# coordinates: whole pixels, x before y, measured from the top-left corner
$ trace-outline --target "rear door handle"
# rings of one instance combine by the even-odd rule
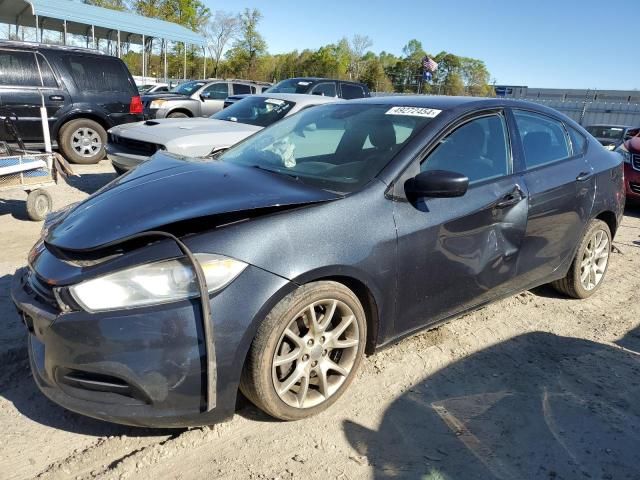
[[[54,101],[64,101],[64,96],[60,95],[50,95],[49,98],[49,100]]]
[[[513,191],[507,194],[500,200],[495,204],[495,208],[499,208],[500,209],[509,207],[515,205],[521,201],[526,197],[520,187],[516,186]]]
[[[591,178],[593,174],[593,172],[591,171],[583,171],[585,172],[580,172],[576,178],[576,181],[581,182],[585,181]]]

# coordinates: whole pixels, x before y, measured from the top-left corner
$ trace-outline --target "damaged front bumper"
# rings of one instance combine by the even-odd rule
[[[216,383],[207,390],[207,358],[199,298],[145,308],[97,313],[81,311],[61,312],[42,290],[42,285],[32,286],[32,277],[39,281],[34,271],[25,267],[16,272],[12,286],[12,297],[29,332],[29,357],[34,378],[41,391],[51,400],[72,411],[103,420],[130,425],[169,428],[212,424],[229,419],[235,411],[236,395],[243,362],[251,341],[256,323],[264,314],[262,308],[269,298],[286,285],[287,281],[256,268],[249,268],[227,289],[210,298],[215,335],[216,358],[214,363]],[[207,407],[207,394],[215,393],[216,405],[212,410]]]

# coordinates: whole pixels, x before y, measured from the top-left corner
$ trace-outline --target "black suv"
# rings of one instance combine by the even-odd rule
[[[370,92],[367,85],[355,82],[315,77],[297,77],[283,80],[268,89],[264,93],[291,93],[310,94],[335,97],[346,99],[352,99],[370,97]]]
[[[0,41],[0,115],[18,117],[17,129],[24,142],[32,146],[41,145],[43,141],[40,112],[43,101],[47,109],[51,136],[67,159],[73,162],[85,164],[96,163],[105,157],[106,131],[114,125],[142,120],[143,106],[136,86],[127,67],[120,59],[88,49],[8,41]],[[5,127],[4,122],[0,122],[0,140],[13,141],[12,137]]]

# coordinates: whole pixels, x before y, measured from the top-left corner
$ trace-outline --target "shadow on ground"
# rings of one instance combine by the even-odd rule
[[[74,188],[75,188],[88,194],[92,194],[116,178],[116,173],[81,173],[81,176],[69,176],[66,180],[67,184]]]
[[[640,354],[593,342],[536,332],[510,339],[450,365],[412,388],[389,407],[378,430],[373,431],[352,422],[344,422],[345,434],[353,447],[367,457],[375,478],[443,479],[572,479],[583,478],[606,479],[638,479],[640,473]],[[640,327],[617,342],[627,348],[640,347]]]

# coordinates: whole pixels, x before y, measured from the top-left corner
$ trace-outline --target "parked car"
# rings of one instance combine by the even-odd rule
[[[166,119],[147,121],[114,128],[108,131],[107,154],[118,174],[122,174],[147,160],[159,150],[194,157],[205,157],[217,154],[265,127],[285,117],[312,106],[336,101],[338,99],[295,94],[264,94],[249,96],[232,107],[219,112],[208,118]]]
[[[165,83],[158,83],[154,84],[147,84],[138,86],[138,91],[143,94],[150,95],[148,94],[167,93],[170,91],[169,85]]]
[[[170,93],[146,95],[142,97],[145,119],[207,117],[223,109],[224,101],[228,96],[238,94],[251,94],[260,93],[268,84],[260,82],[241,80],[194,80],[177,85]]]
[[[614,150],[623,144],[624,141],[629,138],[629,131],[634,129],[634,127],[617,125],[592,125],[585,128],[592,135],[608,150]]]
[[[238,388],[261,409],[278,419],[293,420],[316,414],[333,404],[351,384],[365,352],[371,353],[402,338],[500,298],[549,282],[568,297],[587,298],[601,287],[607,270],[611,245],[624,209],[622,160],[619,154],[606,151],[581,126],[551,108],[515,100],[417,96],[374,98],[316,106],[275,123],[209,161],[162,152],[80,203],[49,218],[26,266],[15,273],[11,293],[28,329],[30,362],[35,382],[50,399],[74,411],[114,422],[161,427],[209,424],[233,416]]]
[[[41,122],[40,110],[43,100],[48,112],[51,137],[69,161],[84,164],[96,163],[105,157],[106,130],[116,125],[142,120],[143,105],[134,81],[126,66],[120,59],[88,49],[8,41],[0,41],[0,108],[18,117],[17,126],[20,136],[30,147],[41,147],[44,143]],[[0,140],[14,141],[4,124],[0,124]]]
[[[267,89],[265,93],[296,93],[335,97],[346,99],[353,99],[370,97],[370,92],[368,88],[365,84],[343,80],[339,80],[315,77],[297,77],[284,80]]]
[[[624,164],[625,190],[627,201],[638,204],[640,201],[640,128],[635,128],[627,131],[625,135],[625,142],[615,150],[623,156]]]

